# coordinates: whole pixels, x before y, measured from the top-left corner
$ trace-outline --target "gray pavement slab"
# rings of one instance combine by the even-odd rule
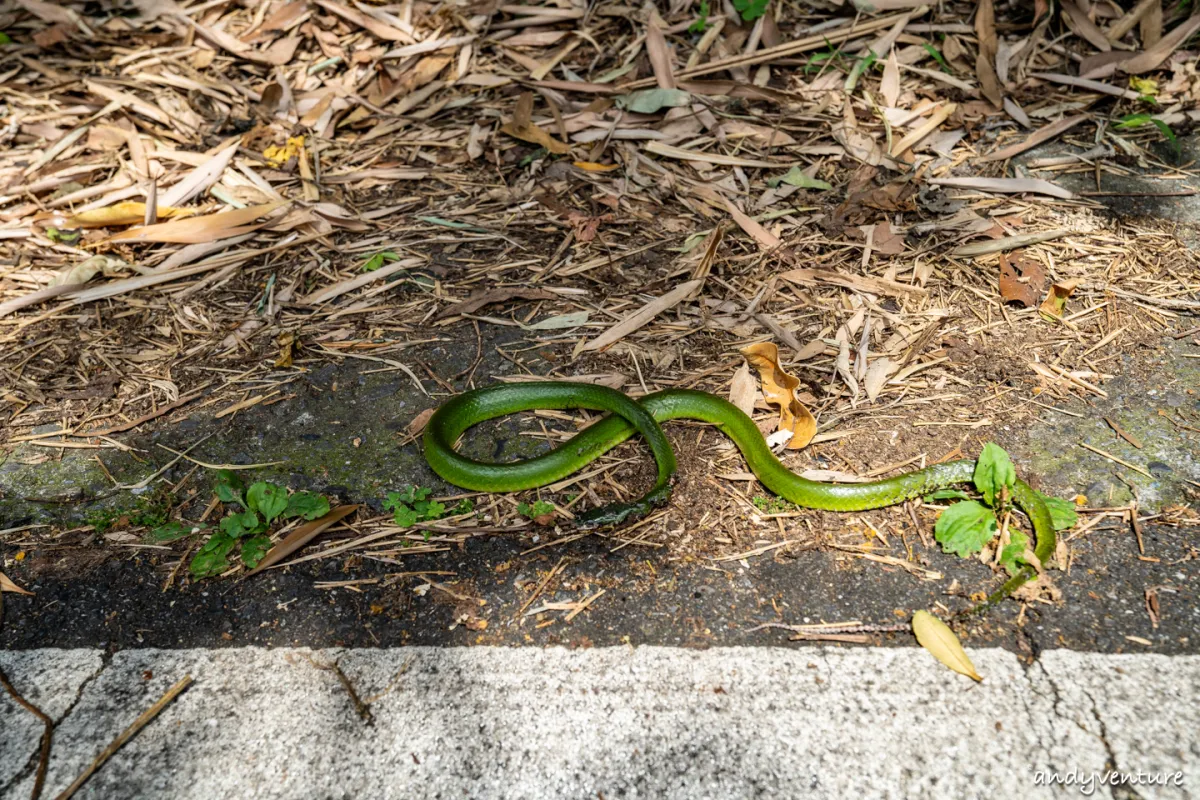
[[[195,683],[90,779],[78,796],[95,798],[190,797],[317,798],[627,798],[854,797],[993,798],[1085,796],[1081,786],[1040,786],[1039,771],[1087,781],[1093,773],[1182,773],[1181,785],[1120,787],[1093,784],[1091,797],[1189,798],[1200,785],[1200,657],[1047,652],[1028,667],[1003,649],[979,649],[970,653],[984,680],[980,685],[947,670],[921,649],[759,648],[433,648],[414,647],[372,650],[260,649],[119,651],[90,680],[100,656],[93,650],[2,652],[0,665],[21,689],[60,716],[46,790],[59,792],[124,728],[184,674]],[[36,749],[38,731],[7,698],[0,697],[0,730],[10,739],[0,775],[0,797],[27,797],[34,774],[24,759]],[[335,672],[318,667],[336,663],[371,713],[363,720]],[[88,681],[72,708],[80,680]]]

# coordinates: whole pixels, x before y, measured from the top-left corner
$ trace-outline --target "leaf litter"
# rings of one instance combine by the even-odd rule
[[[101,432],[180,420],[184,396],[226,409],[257,403],[244,381],[286,382],[326,362],[368,357],[419,377],[399,354],[436,319],[439,333],[472,341],[479,326],[510,324],[535,346],[565,348],[555,374],[603,382],[636,394],[670,385],[707,388],[754,411],[757,392],[737,353],[768,344],[808,443],[792,466],[874,476],[977,447],[993,420],[1031,413],[1028,399],[1056,403],[1099,392],[1123,348],[1169,331],[1200,291],[1196,256],[1154,223],[1108,224],[1098,204],[1056,183],[1058,175],[1139,169],[1177,176],[1165,132],[1200,120],[1189,39],[1199,23],[1181,4],[1156,14],[1095,4],[1063,4],[1064,15],[994,4],[948,3],[887,13],[747,2],[734,13],[623,5],[479,6],[453,12],[428,2],[397,4],[183,1],[170,6],[58,3],[76,24],[36,3],[0,13],[0,194],[0,444],[9,453],[52,422],[60,446],[109,447]],[[750,552],[776,526],[747,507],[740,486],[652,521],[629,542],[659,547],[685,522],[722,525],[727,552]],[[526,529],[513,507],[490,522],[436,520],[411,552],[435,551],[475,530]],[[818,526],[777,532],[835,546],[883,545],[868,529]],[[1050,141],[1089,155],[1033,169],[1011,160]],[[881,456],[873,413],[903,416],[914,428]],[[707,473],[738,463],[731,447],[692,450]],[[362,539],[410,540],[380,517],[357,524]],[[638,473],[617,452],[605,463],[614,489]],[[427,384],[436,396],[468,385],[448,375]],[[471,371],[472,384],[513,378]]]

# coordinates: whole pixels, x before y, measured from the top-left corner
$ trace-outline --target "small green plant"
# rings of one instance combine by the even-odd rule
[[[1177,164],[1182,156],[1181,145],[1172,128],[1165,122],[1147,113],[1139,113],[1125,116],[1113,126],[1122,130],[1132,130],[1152,123],[1168,141],[1175,153]]]
[[[941,513],[935,525],[935,537],[945,551],[965,558],[980,552],[999,532],[997,516],[1007,506],[1009,491],[1016,481],[1015,470],[1007,453],[997,445],[988,442],[984,447],[976,463],[973,479],[976,488],[982,496],[983,503],[969,498],[963,491],[951,489],[940,490],[925,499],[959,499]],[[1030,546],[1029,536],[1018,530],[1010,529],[1008,542],[1000,551],[999,562],[1011,574],[1016,574],[1022,566],[1030,563],[1027,553]],[[1074,526],[1078,517],[1071,503],[1044,496],[1055,530],[1064,530]]]
[[[11,44],[13,40],[6,34],[0,31],[0,45],[4,45]]]
[[[473,503],[468,499],[461,500],[454,508],[449,509],[441,502],[428,499],[432,489],[409,485],[402,492],[389,492],[383,504],[384,509],[393,511],[395,524],[401,527],[409,528],[422,521],[433,521],[447,516],[468,513],[473,510]]]
[[[204,530],[202,527],[192,525],[182,521],[170,521],[152,530],[146,537],[146,542],[160,544],[173,542]]]
[[[769,4],[769,0],[733,0],[733,4],[735,8],[740,14],[744,22],[749,22],[764,16]]]
[[[812,54],[808,59],[803,69],[805,74],[809,74],[823,70],[832,62],[840,63],[843,59],[843,55],[836,45],[826,39],[826,49],[822,51]]]
[[[164,490],[160,490],[148,496],[138,497],[133,507],[101,509],[87,516],[84,521],[95,528],[97,533],[104,534],[117,525],[133,527],[146,527],[157,528],[167,522],[172,504],[172,497]]]
[[[366,272],[376,271],[386,264],[400,260],[400,256],[396,253],[392,251],[382,251],[376,253],[371,256],[362,264],[361,271]]]
[[[546,524],[553,519],[555,511],[555,505],[541,500],[537,500],[531,504],[522,502],[517,505],[517,513],[540,524]]]
[[[775,514],[782,513],[795,509],[794,505],[780,497],[774,496],[756,495],[752,500],[753,505],[760,511],[767,514]]]
[[[296,517],[311,521],[327,514],[331,508],[326,497],[305,491],[298,491],[289,495],[286,488],[270,482],[255,482],[248,487],[237,473],[230,470],[218,470],[214,490],[219,501],[233,508],[232,512],[220,520],[219,529],[213,533],[193,558],[189,567],[194,578],[201,579],[221,574],[230,568],[229,557],[234,548],[240,544],[240,558],[245,566],[253,569],[272,546],[267,532],[273,523]],[[163,525],[163,535],[170,536],[179,533],[179,529]]]
[[[706,31],[708,26],[708,18],[710,11],[710,6],[708,0],[701,0],[700,6],[697,19],[689,26],[688,31],[694,34],[700,34]]]
[[[952,73],[952,70],[943,55],[936,47],[928,43],[922,43],[923,47],[930,56],[934,58],[943,72]]]

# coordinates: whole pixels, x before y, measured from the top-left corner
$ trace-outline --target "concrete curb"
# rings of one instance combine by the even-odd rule
[[[591,798],[892,797],[957,798],[1084,796],[1080,786],[1037,785],[1039,770],[1086,781],[1094,773],[1183,774],[1179,785],[1133,786],[1136,797],[1188,798],[1200,794],[1200,656],[1109,655],[1049,650],[1030,668],[1002,649],[972,650],[983,684],[949,672],[920,649],[722,648],[700,651],[653,647],[578,650],[480,647],[365,650],[230,649],[224,650],[126,650],[105,660],[97,650],[0,651],[0,664],[19,691],[58,721],[46,789],[49,797],[65,788],[118,733],[186,673],[196,682],[92,777],[77,796],[97,798],[413,798]],[[0,698],[0,798],[29,797],[41,725],[4,695]],[[334,670],[316,668],[336,662],[371,713],[364,721]],[[1092,797],[1129,796],[1096,783]]]

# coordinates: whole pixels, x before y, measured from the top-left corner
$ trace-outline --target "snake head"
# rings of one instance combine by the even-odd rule
[[[644,517],[651,509],[651,505],[643,501],[628,503],[614,503],[589,510],[576,518],[575,527],[584,530],[615,527]]]
[[[634,502],[609,504],[586,512],[576,518],[575,527],[579,529],[612,528],[641,519],[647,515],[655,508],[667,504],[671,497],[673,481],[669,481],[654,488],[642,498]]]

